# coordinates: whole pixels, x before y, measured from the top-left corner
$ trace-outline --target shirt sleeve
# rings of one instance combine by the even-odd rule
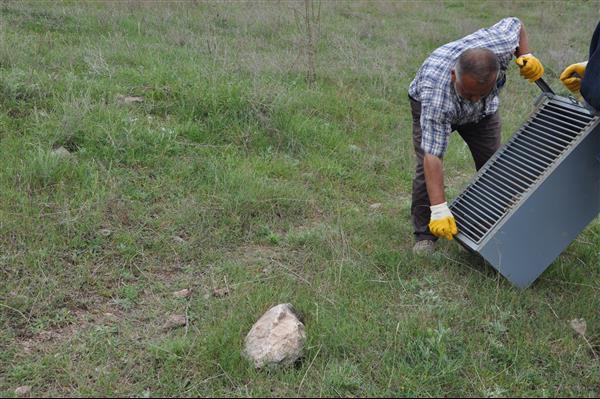
[[[506,70],[515,52],[519,45],[520,40],[521,22],[518,18],[513,17],[509,17],[501,20],[494,25],[488,28],[483,28],[464,38],[460,42],[463,49],[479,47],[484,47],[489,49],[497,55],[501,66],[501,70]]]
[[[510,17],[501,20],[490,28],[480,30],[480,36],[485,46],[500,56],[508,56],[509,61],[519,45],[520,39],[521,22],[518,18]]]
[[[421,147],[425,153],[442,158],[448,146],[448,138],[452,130],[451,125],[442,111],[443,97],[431,89],[422,90],[421,113],[420,121],[422,134],[421,141]]]

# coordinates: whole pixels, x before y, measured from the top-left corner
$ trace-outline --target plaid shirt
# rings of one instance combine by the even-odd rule
[[[484,117],[496,112],[499,104],[498,91],[505,81],[505,72],[518,46],[520,33],[521,23],[518,18],[505,18],[489,28],[481,29],[459,40],[447,44],[435,50],[426,60],[417,73],[409,88],[409,95],[415,100],[421,102],[421,120],[422,138],[421,147],[425,152],[439,157],[443,156],[447,148],[449,136],[453,130],[451,125],[458,125],[480,121]],[[488,48],[497,55],[500,63],[500,70],[498,83],[489,95],[476,103],[469,102],[458,95],[451,80],[451,71],[461,53],[465,50],[478,47]]]

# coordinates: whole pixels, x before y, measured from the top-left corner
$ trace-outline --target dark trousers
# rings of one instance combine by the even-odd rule
[[[427,191],[423,163],[424,153],[421,147],[421,127],[420,123],[421,109],[421,103],[409,97],[412,111],[413,144],[416,156],[416,167],[413,185],[411,213],[416,241],[425,240],[435,240],[436,238],[429,230],[428,226],[430,219],[430,203]],[[487,116],[477,123],[472,123],[461,125],[453,125],[452,129],[457,131],[469,147],[474,160],[476,169],[479,170],[499,148],[501,143],[501,124],[498,112]]]
[[[599,22],[593,34],[590,46],[588,62],[584,76],[581,80],[581,85],[580,92],[587,103],[594,109],[597,115],[600,110],[600,22]]]

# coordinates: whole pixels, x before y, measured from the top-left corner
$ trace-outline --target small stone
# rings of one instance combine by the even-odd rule
[[[190,296],[191,294],[191,290],[187,289],[182,289],[182,290],[174,292],[173,295],[177,298],[186,298]]]
[[[113,232],[109,229],[102,229],[98,231],[98,232],[101,236],[106,237],[110,236],[112,233]]]
[[[117,316],[112,313],[108,312],[106,313],[104,313],[104,319],[102,320],[102,324],[107,325],[113,325],[113,324],[118,322],[119,320]]]
[[[186,326],[187,322],[187,317],[184,315],[171,315],[166,321],[163,326],[163,330],[168,330]]]
[[[27,354],[31,354],[32,353],[34,348],[33,347],[33,343],[28,341],[24,342],[23,341],[22,347],[23,345],[23,352]]]
[[[125,105],[136,103],[140,103],[144,101],[144,97],[132,96],[126,96],[120,95],[116,97],[118,98],[117,99],[120,104]]]
[[[21,386],[15,389],[15,395],[22,397],[26,396],[30,394],[32,389],[31,386]]]
[[[182,244],[186,242],[186,240],[179,236],[173,236],[172,238],[175,243]]]
[[[361,150],[362,149],[358,146],[356,145],[349,145],[349,147],[348,147],[351,152],[360,152]]]
[[[370,209],[374,210],[378,209],[383,205],[380,203],[374,203],[369,206],[370,208]]]
[[[574,319],[570,321],[570,325],[573,329],[577,333],[582,336],[585,336],[587,328],[587,324],[585,320],[582,318],[580,319]]]
[[[63,146],[59,146],[61,147],[55,148],[52,152],[53,154],[59,157],[67,157],[71,156],[71,152],[64,147]]]

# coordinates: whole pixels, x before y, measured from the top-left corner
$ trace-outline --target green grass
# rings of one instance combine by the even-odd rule
[[[564,95],[557,78],[564,66],[586,59],[590,35],[600,15],[597,1],[561,2],[323,2],[316,83],[309,86],[294,9],[302,11],[302,3],[264,3],[32,2],[5,1],[0,4],[0,276],[0,396],[14,396],[14,388],[30,384],[34,396],[599,396],[600,366],[585,341],[570,329],[570,319],[585,318],[588,341],[599,352],[600,223],[595,220],[528,290],[517,290],[476,257],[459,252],[453,243],[443,243],[435,256],[425,260],[411,256],[410,198],[413,160],[407,87],[420,64],[434,48],[512,14],[526,23],[532,49],[545,65],[547,82]],[[289,301],[303,315],[308,337],[304,360],[293,368],[258,372],[241,357],[242,341],[252,325],[270,306]],[[525,83],[511,67],[501,107],[506,140],[531,112],[539,88]],[[445,166],[449,196],[456,196],[474,173],[471,157],[462,141],[453,135]],[[168,315],[188,313],[190,328],[166,331],[162,327]],[[190,299],[176,299],[172,293],[185,287],[194,290]],[[143,96],[143,102],[122,104],[122,96]],[[212,296],[213,289],[229,289],[225,297]],[[67,157],[54,152],[60,146],[71,152]]]

